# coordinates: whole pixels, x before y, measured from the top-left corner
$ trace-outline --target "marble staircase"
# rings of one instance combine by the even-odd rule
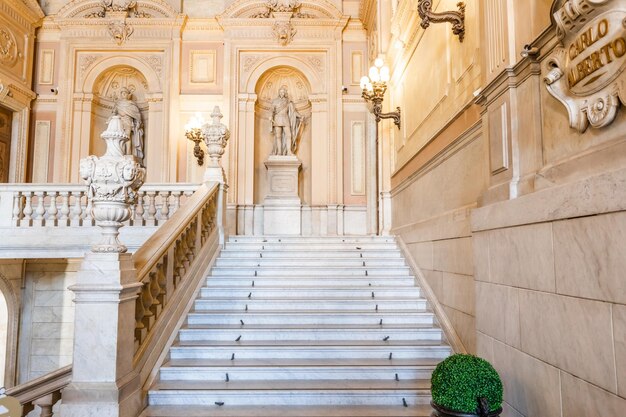
[[[207,416],[308,416],[430,416],[430,375],[436,364],[452,352],[392,237],[246,237],[236,236],[230,238],[202,288],[191,312],[148,394],[149,405],[142,417]]]

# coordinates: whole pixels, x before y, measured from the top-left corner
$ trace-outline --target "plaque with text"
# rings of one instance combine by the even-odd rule
[[[599,128],[609,125],[615,118],[621,103],[626,105],[626,93],[624,71],[626,64],[626,0],[568,0],[553,14],[557,27],[557,35],[561,43],[546,61],[546,75],[544,79],[549,92],[567,108],[569,114],[571,127],[583,132],[590,126]]]

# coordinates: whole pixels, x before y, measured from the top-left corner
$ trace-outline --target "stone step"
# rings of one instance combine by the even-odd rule
[[[218,258],[215,264],[216,267],[241,267],[256,268],[289,267],[303,267],[318,266],[322,264],[329,267],[405,267],[407,263],[401,258],[367,258],[369,259],[355,257],[354,259],[350,258],[325,258],[321,261],[313,258],[260,258],[258,254],[254,257],[244,258]]]
[[[315,277],[311,276],[283,277],[225,276],[208,276],[205,282],[205,287],[251,287],[254,281],[254,287],[302,287],[304,288],[316,286],[325,288],[350,286],[367,288],[372,287],[415,287],[415,279],[411,276],[401,277],[363,276],[346,276],[342,277],[328,276]]]
[[[249,296],[254,299],[277,298],[293,298],[348,299],[370,299],[378,297],[397,297],[401,298],[412,297],[419,298],[421,291],[418,287],[406,288],[399,287],[395,288],[386,287],[373,289],[369,286],[365,286],[361,288],[345,287],[328,288],[302,287],[299,286],[290,288],[280,287],[267,287],[257,288],[255,283],[255,287],[246,288],[236,287],[203,287],[200,292],[200,297],[223,298],[245,298]]]
[[[318,276],[325,275],[337,277],[344,276],[410,276],[410,270],[408,266],[400,267],[373,267],[369,266],[363,267],[328,267],[324,266],[292,267],[244,267],[238,266],[224,267],[213,267],[209,276],[218,276],[222,277],[231,276],[269,276],[273,277],[286,276]]]
[[[423,379],[429,379],[436,365],[384,365],[372,366],[365,363],[351,366],[334,364],[330,365],[312,366],[294,365],[290,366],[281,364],[261,366],[245,365],[217,366],[200,366],[176,364],[171,362],[161,367],[159,376],[161,381],[224,381],[227,373],[230,382],[260,380],[266,381],[287,380],[293,379],[300,380],[362,380],[366,379],[394,381],[396,377],[400,380]]]
[[[400,417],[408,416],[417,417],[429,417],[433,409],[428,405],[422,404],[405,407],[401,405],[369,406],[356,405],[352,406],[277,406],[270,405],[266,406],[234,406],[230,405],[219,406],[213,404],[206,406],[149,406],[139,417],[262,417],[380,417],[387,417],[391,416]]]
[[[266,250],[275,251],[277,250],[286,252],[296,250],[325,251],[336,250],[353,250],[357,251],[364,250],[397,250],[396,243],[363,242],[361,243],[347,244],[339,242],[309,242],[302,241],[284,244],[276,242],[277,243],[269,242],[265,243],[259,242],[235,242],[237,243],[226,242],[225,249],[232,249],[250,251],[259,251]]]
[[[413,360],[422,359],[433,359],[441,360],[451,353],[449,346],[443,345],[438,341],[425,340],[421,341],[404,341],[390,340],[384,344],[374,341],[327,341],[313,341],[307,344],[301,341],[282,342],[278,341],[268,342],[243,340],[243,336],[241,342],[204,342],[180,341],[171,348],[170,353],[171,359],[189,359],[230,360],[235,353],[235,360],[250,359],[268,359],[273,360],[279,357],[283,360],[294,359],[303,361],[317,359],[353,360],[370,359],[389,360],[389,355],[392,354],[392,360],[401,359]]]
[[[195,312],[230,309],[233,310],[245,310],[247,305],[249,312],[273,310],[313,310],[329,312],[335,311],[358,310],[383,311],[392,310],[408,310],[413,311],[416,309],[425,310],[428,302],[424,299],[409,299],[379,298],[362,300],[346,299],[327,300],[323,299],[290,298],[288,299],[257,299],[253,297],[249,299],[245,298],[219,299],[220,298],[198,298],[195,302]]]
[[[323,405],[323,406],[350,405],[366,406],[371,405],[402,405],[404,400],[408,406],[429,404],[430,398],[430,380],[389,381],[385,380],[347,380],[343,381],[327,380],[286,380],[280,381],[160,381],[148,392],[150,405],[214,405],[217,401],[225,406],[276,405],[302,406]]]
[[[281,243],[285,244],[303,242],[312,243],[310,242],[327,243],[331,242],[336,243],[350,244],[355,243],[391,243],[395,244],[395,240],[393,237],[385,236],[290,236],[286,235],[282,236],[236,236],[229,236],[227,243],[249,243],[253,242],[260,243]]]
[[[242,319],[246,325],[268,324],[277,325],[301,325],[306,324],[329,325],[380,325],[380,320],[384,321],[382,326],[398,324],[434,324],[434,316],[431,312],[381,311],[377,312],[369,310],[365,311],[337,312],[330,314],[324,312],[300,310],[296,312],[292,311],[269,311],[249,313],[239,310],[228,310],[224,311],[214,311],[209,313],[191,312],[186,320],[190,324],[221,325],[238,325]]]
[[[273,341],[280,340],[284,341],[307,340],[329,341],[344,340],[354,341],[359,340],[374,342],[385,343],[390,340],[429,340],[442,341],[442,333],[440,329],[429,326],[414,325],[410,326],[402,326],[398,325],[385,327],[373,326],[369,329],[361,327],[353,328],[347,327],[331,328],[312,325],[310,326],[303,325],[299,328],[271,327],[260,328],[260,327],[243,326],[231,328],[216,328],[204,325],[194,325],[179,329],[179,341],[231,341],[235,342],[243,340],[250,341]]]
[[[344,249],[322,250],[313,251],[305,249],[277,250],[270,251],[268,250],[244,250],[241,248],[225,248],[220,253],[220,259],[243,258],[281,259],[296,258],[301,259],[306,258],[310,258],[318,260],[328,258],[371,259],[403,259],[400,251],[396,249],[378,249],[372,250],[364,249],[360,250],[352,249]]]

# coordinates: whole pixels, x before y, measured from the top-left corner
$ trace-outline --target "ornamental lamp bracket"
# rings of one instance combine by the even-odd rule
[[[438,13],[433,12],[432,9],[433,4],[432,0],[418,0],[418,12],[422,20],[421,25],[422,28],[427,29],[431,23],[441,23],[448,22],[452,23],[452,30],[454,34],[459,36],[459,41],[463,42],[465,34],[465,8],[466,6],[464,2],[456,3],[460,11],[449,11]]]

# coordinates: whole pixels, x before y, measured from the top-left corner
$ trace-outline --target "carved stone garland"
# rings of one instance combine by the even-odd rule
[[[143,183],[145,176],[145,170],[132,156],[124,154],[124,145],[129,139],[124,130],[120,116],[115,115],[110,118],[107,130],[100,135],[106,142],[107,148],[106,152],[102,157],[90,156],[80,160],[80,175],[89,187],[89,193],[92,197],[93,205],[92,214],[97,226],[101,226],[103,238],[100,243],[92,246],[92,252],[103,252],[124,253],[128,249],[118,240],[119,230],[131,216],[130,205],[137,203],[137,192]]]

